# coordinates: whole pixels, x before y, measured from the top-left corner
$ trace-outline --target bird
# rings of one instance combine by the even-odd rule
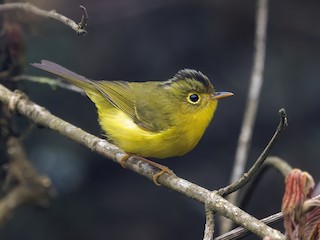
[[[119,80],[93,80],[89,79],[55,63],[47,60],[42,60],[41,63],[36,63],[30,64],[33,66],[53,74],[67,82],[76,86],[82,89],[95,105],[97,109],[98,121],[107,139],[114,144],[128,153],[138,155],[144,157],[151,157],[160,159],[172,157],[181,156],[191,151],[199,142],[212,119],[217,108],[218,100],[234,95],[230,92],[217,92],[208,77],[199,71],[188,69],[179,70],[171,79],[160,81],[131,82]]]

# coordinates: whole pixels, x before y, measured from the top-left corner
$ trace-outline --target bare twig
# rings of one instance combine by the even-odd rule
[[[287,162],[280,158],[276,156],[270,156],[265,160],[264,164],[264,168],[260,168],[259,174],[261,174],[268,166],[268,168],[273,167],[277,169],[284,177],[292,170],[292,168]],[[225,240],[236,239],[242,237],[247,234],[248,234],[248,230],[241,227],[238,227],[216,238],[215,239],[215,240],[219,240],[221,239]],[[248,192],[251,192],[251,187],[253,186],[255,187],[258,181],[256,179],[258,175],[258,173],[255,177],[254,181],[251,181],[247,186],[241,194],[242,194],[242,200],[240,197],[239,202],[240,206],[243,207],[242,202],[246,202],[249,200],[244,197],[243,196],[248,196]],[[277,222],[283,219],[283,216],[281,212],[280,212],[263,219],[261,219],[261,221],[269,225]]]
[[[38,124],[56,131],[65,136],[85,146],[103,156],[115,162],[120,163],[123,158],[126,154],[124,151],[104,140],[92,135],[53,115],[44,108],[32,102],[18,92],[13,93],[0,84],[0,101],[10,105],[18,112]],[[176,176],[177,175],[164,173],[158,178],[158,182],[163,186],[173,190],[198,201],[205,205],[210,209],[230,219],[236,223],[246,228],[261,237],[270,236],[276,239],[284,239],[284,236],[278,231],[267,226],[250,215],[227,201],[216,193]],[[126,168],[146,177],[150,180],[153,180],[153,176],[160,171],[160,170],[144,161],[139,156],[131,155],[126,162]]]
[[[250,146],[251,138],[257,110],[259,102],[259,98],[263,82],[263,78],[265,55],[266,32],[267,26],[268,4],[268,0],[258,0],[256,18],[255,46],[255,49],[250,83],[249,92],[247,99],[246,108],[242,125],[241,131],[238,142],[238,146],[236,152],[235,161],[233,170],[230,181],[231,183],[239,179],[242,174],[243,174],[246,163],[248,153]],[[228,199],[235,204],[236,195],[233,196]]]
[[[87,25],[88,19],[89,18],[86,8],[84,6],[80,5],[80,9],[84,10],[83,11],[83,13],[80,23],[78,25],[80,29],[84,29]]]
[[[279,111],[280,117],[280,121],[278,126],[274,134],[264,150],[259,157],[252,167],[250,168],[248,172],[243,175],[240,179],[228,186],[219,190],[218,193],[224,196],[238,190],[239,189],[249,182],[251,178],[255,176],[260,167],[264,162],[271,150],[283,129],[287,126],[287,118],[286,113],[284,109],[280,109]]]
[[[206,220],[205,225],[204,236],[203,240],[213,240],[214,228],[215,227],[214,220],[214,212],[209,208],[205,204],[205,210]]]
[[[249,232],[248,230],[242,227],[238,227],[230,231],[215,238],[213,239],[216,240],[232,240],[240,238],[248,234]],[[281,212],[280,212],[273,215],[267,217],[260,220],[261,221],[268,225],[271,224],[275,223],[279,221],[283,218],[283,216]]]
[[[280,172],[285,176],[292,170],[291,166],[286,163],[285,161],[280,158],[272,156],[273,157],[268,157],[265,163],[269,164],[272,166],[276,166],[276,169]],[[242,227],[238,227],[214,239],[217,240],[231,240],[237,239],[244,236],[248,234],[249,232],[248,230]],[[283,220],[283,215],[280,211],[279,213],[277,213],[267,217],[260,220],[261,221],[268,225],[271,225]],[[314,195],[313,200],[319,200],[320,196],[318,195]]]
[[[22,10],[42,17],[46,17],[54,19],[61,22],[70,27],[79,35],[84,36],[87,34],[85,27],[87,24],[88,15],[86,9],[82,6],[79,7],[83,10],[83,13],[81,21],[79,24],[76,23],[72,20],[63,15],[58,13],[54,10],[47,11],[40,9],[33,5],[29,3],[23,3],[18,2],[16,3],[10,3],[0,4],[0,12],[11,10]]]

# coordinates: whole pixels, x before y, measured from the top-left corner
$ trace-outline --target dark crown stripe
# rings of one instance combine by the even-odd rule
[[[186,79],[194,79],[202,83],[205,87],[209,87],[210,83],[210,81],[207,76],[206,76],[199,71],[194,70],[190,69],[189,69],[180,70],[180,71],[174,75],[174,77],[164,83],[165,85],[174,83],[175,82]]]

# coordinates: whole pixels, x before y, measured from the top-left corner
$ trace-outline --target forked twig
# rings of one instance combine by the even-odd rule
[[[82,18],[79,24],[76,23],[72,20],[63,15],[58,13],[54,10],[46,11],[39,8],[29,3],[26,3],[18,2],[16,3],[10,3],[0,4],[0,12],[11,10],[22,10],[39,16],[51,18],[59,21],[72,28],[79,35],[84,36],[88,33],[85,29],[85,28],[87,24],[88,16],[88,14],[85,7],[81,6],[79,7],[82,9],[83,13]]]

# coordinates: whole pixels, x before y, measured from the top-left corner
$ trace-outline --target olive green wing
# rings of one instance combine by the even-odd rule
[[[138,125],[143,128],[147,129],[154,132],[159,132],[164,130],[168,128],[173,125],[174,119],[174,115],[171,106],[175,104],[175,99],[170,98],[169,92],[162,88],[158,86],[157,82],[146,82],[142,83],[134,83],[133,86],[136,98],[135,105],[135,113]]]
[[[103,97],[115,107],[127,114],[127,115],[133,119],[136,119],[134,105],[135,101],[135,97],[132,91],[131,90],[129,83],[124,81],[92,81],[93,85],[100,93]]]
[[[146,82],[142,83],[130,83],[123,81],[92,81],[93,85],[100,93],[104,98],[108,100],[112,105],[128,115],[139,127],[152,132],[158,132],[167,128],[170,122],[168,118],[171,114],[166,109],[166,105],[163,101],[162,98],[150,83]]]

